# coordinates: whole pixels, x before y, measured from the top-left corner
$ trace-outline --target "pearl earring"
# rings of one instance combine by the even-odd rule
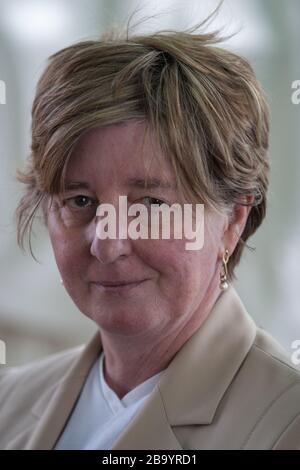
[[[63,286],[64,283],[62,278],[61,277],[60,282]]]
[[[227,273],[228,275],[227,269],[227,265],[229,258],[229,251],[226,249],[222,259],[222,265],[223,273],[220,274],[220,289],[223,290],[227,290],[229,286],[228,282],[227,281]]]

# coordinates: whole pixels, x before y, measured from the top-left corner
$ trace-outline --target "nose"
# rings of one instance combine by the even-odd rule
[[[93,228],[92,239],[90,249],[90,253],[99,261],[103,264],[109,264],[115,262],[118,258],[122,257],[123,258],[130,255],[132,251],[132,241],[127,237],[122,239],[118,234],[118,227],[116,227],[116,237],[112,238],[99,238],[99,231],[97,234],[97,224],[96,222]],[[124,233],[124,227],[123,230]]]
[[[130,240],[126,239],[125,240],[116,238],[117,239],[99,239],[96,234],[91,244],[90,253],[95,257],[103,264],[109,264],[115,262],[118,258],[123,257],[130,255],[131,251]]]

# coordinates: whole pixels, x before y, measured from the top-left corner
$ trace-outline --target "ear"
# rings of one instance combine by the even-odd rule
[[[244,196],[240,203],[236,203],[233,207],[232,213],[228,218],[223,235],[222,240],[222,253],[220,253],[220,257],[222,257],[224,253],[225,249],[228,249],[230,255],[233,253],[245,227],[250,210],[251,210],[254,199],[254,195]],[[251,205],[244,205],[245,203]]]

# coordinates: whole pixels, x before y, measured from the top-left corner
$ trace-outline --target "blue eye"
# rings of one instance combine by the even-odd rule
[[[153,205],[159,205],[159,206],[165,203],[165,202],[159,199],[153,197],[147,196],[142,199],[147,200],[151,201],[150,202],[149,204],[150,206]]]

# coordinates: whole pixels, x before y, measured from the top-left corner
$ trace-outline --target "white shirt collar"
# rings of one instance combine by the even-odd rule
[[[159,380],[164,371],[162,371],[151,377],[130,391],[120,400],[116,393],[111,389],[105,380],[103,371],[104,359],[104,354],[102,350],[99,361],[100,385],[104,398],[111,409],[113,413],[117,413],[122,410],[130,406],[138,403],[147,397],[152,391]]]

